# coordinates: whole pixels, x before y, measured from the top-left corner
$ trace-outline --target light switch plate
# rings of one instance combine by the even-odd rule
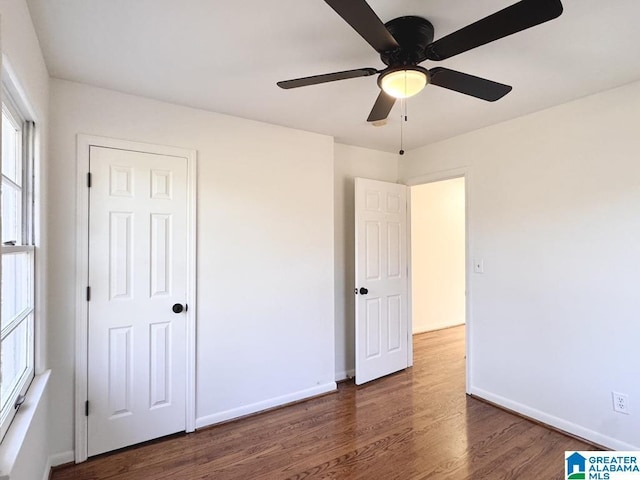
[[[475,258],[474,261],[473,267],[474,273],[484,273],[484,269],[483,260],[482,258]]]

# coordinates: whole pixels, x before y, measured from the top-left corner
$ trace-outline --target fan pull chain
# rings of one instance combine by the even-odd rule
[[[403,98],[404,116],[404,121],[407,122],[408,120],[407,112],[408,108],[408,103],[405,98],[404,100]]]
[[[402,97],[400,106],[401,111],[400,134],[400,146],[399,155],[404,155],[403,142],[403,125],[407,120],[407,111],[406,100]]]

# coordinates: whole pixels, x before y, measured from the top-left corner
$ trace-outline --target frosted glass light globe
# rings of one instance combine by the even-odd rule
[[[385,93],[396,98],[408,98],[420,92],[427,85],[427,75],[423,71],[416,69],[407,69],[405,70],[395,70],[383,75],[380,80],[380,86]]]

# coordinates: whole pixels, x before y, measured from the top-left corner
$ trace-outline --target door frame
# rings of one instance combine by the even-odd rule
[[[471,169],[467,166],[440,171],[411,178],[403,182],[409,189],[414,186],[448,180],[456,178],[464,178],[465,182],[465,262],[465,327],[466,333],[465,344],[466,356],[465,363],[466,393],[470,395],[473,375],[472,368],[472,350],[471,343],[472,332],[471,289],[470,275],[472,270],[470,266],[470,256],[472,241],[469,228],[471,213],[469,198],[469,193],[471,181]],[[413,346],[411,341],[413,334],[413,322],[412,313],[413,309],[412,286],[411,230],[411,195],[408,191],[407,198],[407,207],[408,277],[408,296],[409,306],[408,317],[409,346],[408,350],[409,360],[409,366],[413,366]]]
[[[87,186],[91,145],[92,146],[187,158],[187,163],[187,294],[186,303],[192,306],[186,313],[187,342],[186,349],[187,354],[185,428],[187,432],[195,431],[196,407],[196,253],[196,222],[197,154],[195,150],[116,139],[91,135],[77,134],[76,197],[76,277],[75,328],[75,403],[74,407],[75,427],[75,462],[80,463],[88,459],[88,418],[85,414],[85,403],[88,393],[88,303],[86,299],[86,289],[88,285],[89,265],[89,190]]]

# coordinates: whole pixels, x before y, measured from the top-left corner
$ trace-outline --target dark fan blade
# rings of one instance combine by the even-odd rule
[[[383,120],[387,118],[391,110],[395,103],[396,98],[391,96],[387,94],[381,90],[369,115],[367,119],[368,122],[373,122]]]
[[[511,86],[506,85],[464,73],[439,67],[429,70],[431,84],[455,91],[481,99],[492,102],[501,98],[512,90]]]
[[[556,18],[564,11],[560,0],[523,0],[452,33],[434,42],[426,47],[426,57],[431,60],[443,60],[485,44],[529,28]]]
[[[379,53],[390,51],[400,46],[365,0],[324,0],[330,6]]]
[[[375,75],[379,71],[373,68],[364,68],[362,69],[357,69],[332,73],[313,76],[277,82],[278,86],[284,89],[288,89],[324,83],[341,80],[360,77]]]

